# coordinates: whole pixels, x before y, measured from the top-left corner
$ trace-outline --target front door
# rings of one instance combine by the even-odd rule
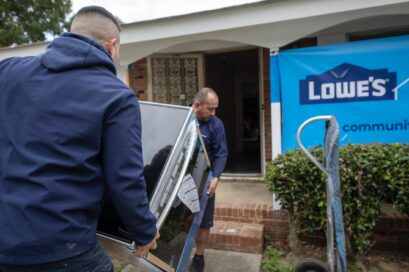
[[[218,93],[220,102],[216,115],[224,122],[229,151],[229,156],[225,171],[226,174],[261,174],[260,114],[259,95],[259,56],[258,49],[250,49],[241,51],[218,53],[205,55],[205,85],[213,89]]]

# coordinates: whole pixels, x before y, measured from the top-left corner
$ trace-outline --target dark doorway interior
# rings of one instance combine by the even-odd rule
[[[216,115],[223,120],[225,126],[229,152],[229,157],[225,173],[234,173],[257,174],[261,172],[260,154],[260,132],[259,99],[259,76],[258,49],[251,49],[242,51],[208,54],[205,55],[205,85],[212,88],[219,94],[220,105]]]

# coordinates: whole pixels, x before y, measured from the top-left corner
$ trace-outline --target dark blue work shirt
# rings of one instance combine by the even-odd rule
[[[218,117],[214,116],[209,119],[207,122],[199,121],[199,126],[205,145],[211,164],[211,168],[214,177],[218,177],[219,178],[224,170],[227,160],[228,153],[225,132],[223,123]]]
[[[110,55],[103,47],[88,38],[70,33],[66,33],[49,44],[44,54],[35,57],[11,58],[0,62],[0,264],[31,264],[58,261],[84,253],[96,245],[96,231],[101,202],[105,192],[109,193],[132,238],[138,244],[148,244],[156,234],[156,217],[150,212],[143,172],[140,107],[134,93],[115,75],[116,71]]]

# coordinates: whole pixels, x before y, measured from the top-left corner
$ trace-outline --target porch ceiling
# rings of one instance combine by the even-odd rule
[[[322,0],[310,0],[274,1],[270,0],[253,5],[247,5],[236,8],[231,8],[182,16],[168,18],[145,22],[134,23],[126,25],[121,35],[121,64],[126,65],[156,52],[193,52],[217,49],[238,47],[247,45],[270,48],[276,48],[324,29],[353,20],[376,16],[403,14],[409,14],[409,0],[362,0],[358,1],[350,0],[338,0],[334,1]]]

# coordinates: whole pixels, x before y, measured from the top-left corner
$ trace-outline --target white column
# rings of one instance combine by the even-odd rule
[[[275,56],[279,53],[277,49],[272,49],[270,56],[270,74],[271,110],[271,126],[272,158],[275,159],[282,152],[281,147],[282,143],[281,124],[282,120],[281,111],[281,97],[280,82],[278,62]],[[276,198],[273,193],[273,210],[281,210],[281,205],[280,203]]]
[[[272,158],[275,159],[282,152],[281,148],[282,144],[281,125],[282,120],[281,111],[281,99],[280,80],[278,62],[276,58],[278,51],[277,49],[272,49],[270,56],[270,84],[271,100],[270,98],[271,104],[271,127],[272,131],[271,135],[272,147]]]
[[[272,102],[271,105],[271,125],[272,131],[271,135],[272,139],[272,158],[274,159],[279,155],[280,155],[282,151],[281,148],[282,143],[281,134],[281,102]]]
[[[129,86],[128,73],[128,66],[119,65],[117,66],[116,67],[117,73],[117,77],[123,81],[123,82]]]

